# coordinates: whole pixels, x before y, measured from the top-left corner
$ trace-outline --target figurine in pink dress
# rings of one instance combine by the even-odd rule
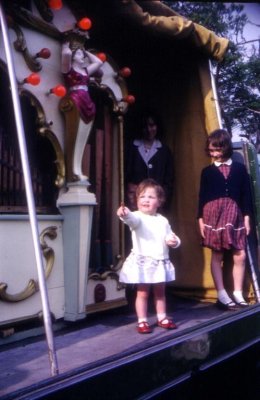
[[[71,48],[69,42],[65,42],[62,47],[61,71],[63,74],[65,83],[68,89],[69,97],[78,111],[78,121],[75,122],[72,116],[67,113],[67,118],[70,126],[75,126],[76,128],[67,132],[66,148],[67,180],[75,180],[84,181],[88,178],[82,173],[82,160],[85,146],[92,127],[96,111],[95,105],[89,93],[89,85],[90,77],[96,73],[101,67],[103,63],[98,57],[88,51],[83,47]]]

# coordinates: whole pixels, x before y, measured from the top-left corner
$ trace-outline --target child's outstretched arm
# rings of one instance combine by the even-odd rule
[[[129,227],[135,229],[133,228],[137,227],[140,222],[140,218],[139,217],[135,212],[131,212],[129,208],[124,205],[124,203],[121,203],[121,205],[118,209],[117,211],[117,215],[120,219],[122,221],[129,226]]]
[[[121,206],[118,208],[117,213],[118,217],[121,218],[122,218],[128,215],[130,211],[124,204],[125,203],[121,203]]]

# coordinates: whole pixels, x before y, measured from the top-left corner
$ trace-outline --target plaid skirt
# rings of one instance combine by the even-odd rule
[[[159,260],[153,258],[148,256],[144,256],[131,252],[125,261],[120,272],[119,279],[120,282],[132,284],[141,283],[145,283],[149,284],[166,282],[175,281],[175,269],[173,265],[169,259]]]
[[[210,202],[205,205],[203,211],[203,219],[205,226],[205,239],[202,240],[202,245],[216,251],[220,251],[226,249],[234,249],[241,250],[246,248],[246,233],[243,216],[235,201],[230,198],[221,198]]]

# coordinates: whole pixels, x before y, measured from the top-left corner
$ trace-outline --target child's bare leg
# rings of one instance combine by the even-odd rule
[[[154,296],[155,306],[157,314],[157,325],[165,329],[175,329],[177,328],[176,324],[172,321],[172,319],[167,317],[166,314],[166,302],[165,287],[165,283],[158,283],[153,286],[153,290]]]
[[[231,299],[228,295],[224,287],[223,276],[223,270],[222,266],[223,256],[223,252],[219,251],[216,251],[212,250],[211,267],[211,271],[213,279],[217,292],[218,300],[224,304],[231,303],[233,303]]]
[[[212,250],[211,265],[211,271],[215,287],[217,291],[224,289],[223,276],[222,264],[223,258],[223,253]]]
[[[233,269],[234,289],[234,290],[241,291],[243,290],[243,286],[245,271],[245,260],[246,256],[244,250],[234,250],[233,255],[233,263],[234,261]]]
[[[163,320],[166,316],[166,304],[165,287],[165,283],[157,283],[159,284],[154,284],[153,289],[154,299],[157,316],[158,321],[159,321]]]
[[[138,321],[138,322],[147,321],[147,311],[148,303],[149,291],[150,285],[144,284],[139,284],[137,287],[137,293],[135,305]]]
[[[234,250],[233,255],[233,263],[234,261],[233,270],[234,290],[233,295],[237,303],[246,303],[243,297],[243,285],[245,273],[245,263],[246,255],[244,250]]]

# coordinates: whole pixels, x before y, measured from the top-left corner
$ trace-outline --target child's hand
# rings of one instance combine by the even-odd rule
[[[130,211],[124,204],[125,203],[121,203],[121,206],[118,208],[117,213],[118,217],[123,217],[128,215]]]
[[[166,244],[171,247],[175,247],[177,246],[179,242],[177,237],[173,232],[168,235],[167,234],[166,240]]]

